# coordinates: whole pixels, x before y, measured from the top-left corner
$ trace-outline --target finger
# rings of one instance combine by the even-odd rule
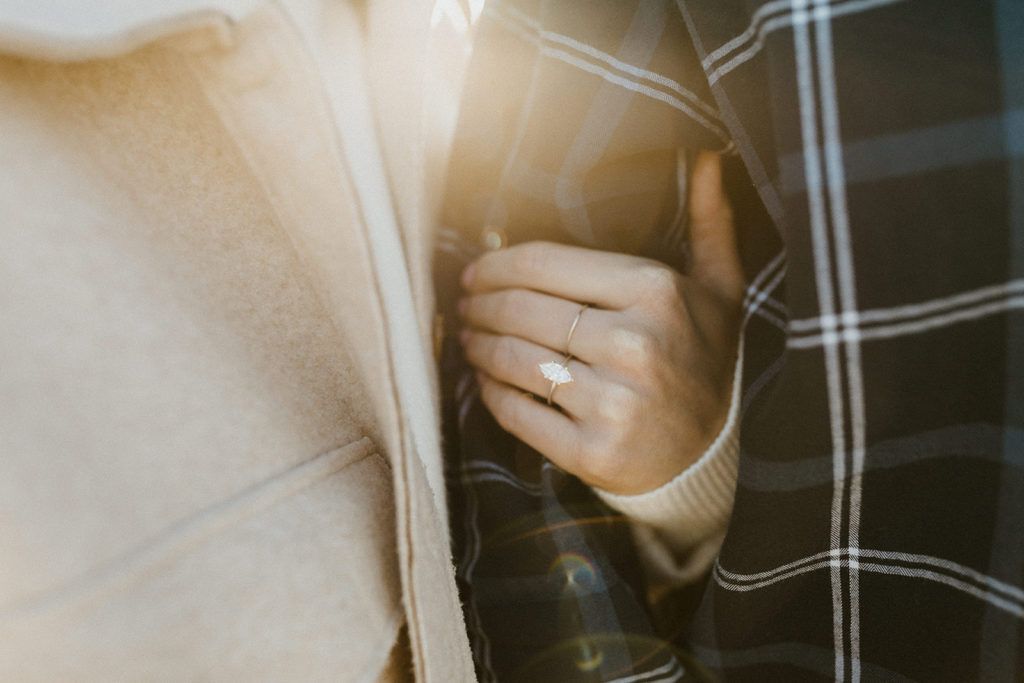
[[[517,390],[486,375],[479,375],[481,398],[501,427],[551,460],[557,465],[571,472],[579,458],[580,429],[571,418],[536,401]]]
[[[589,363],[598,362],[603,359],[608,318],[618,314],[582,306],[576,302],[524,289],[508,289],[467,297],[460,302],[460,311],[467,326],[504,335],[511,335],[578,358]]]
[[[626,308],[641,297],[652,270],[663,271],[667,267],[650,260],[633,256],[547,242],[530,242],[485,254],[468,266],[463,273],[462,284],[472,294],[515,288],[529,289],[565,299],[593,304],[601,308],[619,310]]]
[[[551,350],[517,338],[477,331],[465,330],[461,336],[467,360],[477,369],[498,380],[540,397],[548,397],[551,387],[551,380],[545,378],[539,365],[552,362],[561,363],[564,358]],[[558,385],[553,396],[553,402],[575,417],[587,410],[596,382],[596,376],[583,362],[571,360],[565,364],[574,381]],[[591,388],[590,392],[579,391],[580,386],[587,386]]]
[[[721,160],[718,155],[710,152],[700,152],[692,174],[690,204],[690,247],[693,260],[689,275],[705,284],[726,298],[737,300],[741,299],[744,284],[731,208],[725,195],[722,181]]]

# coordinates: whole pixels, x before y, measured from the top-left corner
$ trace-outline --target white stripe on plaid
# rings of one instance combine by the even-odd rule
[[[784,252],[780,252],[759,274],[747,288],[743,305],[744,315],[744,327],[753,315],[759,315],[775,326],[785,331],[787,327],[788,310],[782,303],[771,297],[771,293],[783,282],[786,273]],[[766,307],[774,308],[775,312],[769,312]],[[770,277],[770,281],[764,282]]]
[[[809,32],[805,23],[796,23],[794,27],[794,35],[805,173],[808,178],[807,186],[817,190],[808,193],[809,212],[813,245],[815,277],[820,308],[827,315],[834,315],[834,305],[825,200],[819,188],[823,187],[820,158],[812,152],[818,145],[817,109]],[[842,547],[841,535],[846,474],[845,451],[844,409],[841,383],[841,373],[837,346],[833,343],[825,346],[828,401],[833,448],[833,491],[831,511],[831,545],[834,552]],[[833,647],[836,654],[835,665],[835,681],[841,683],[845,680],[845,664],[846,650],[844,629],[845,602],[842,587],[842,572],[840,566],[834,565],[831,572],[833,615]],[[792,0],[793,11],[805,11],[808,0]]]
[[[585,57],[591,57],[594,52],[608,58],[600,60],[611,65],[610,59],[619,62],[611,57],[592,49],[580,52],[583,56],[573,54],[547,44],[544,35],[516,20],[511,16],[497,11],[497,6],[488,5],[484,10],[488,15],[522,38],[536,45],[540,54],[545,57],[552,58],[596,76],[608,82],[664,103],[683,113],[712,132],[723,141],[723,145],[727,144],[728,136],[726,132],[706,115],[699,112],[676,96],[613,72],[604,66],[587,61]],[[702,103],[694,96],[680,87],[678,90],[683,92],[696,102],[706,111],[714,111]],[[673,83],[669,79],[659,79]],[[661,86],[665,84],[653,80]],[[543,34],[551,33],[544,30]]]
[[[785,320],[774,313],[771,312],[764,307],[759,307],[749,312],[753,315],[757,315],[764,319],[771,324],[783,331],[787,330]]]
[[[745,31],[709,53],[702,61],[702,67],[708,70],[712,69],[716,63],[729,53],[736,50],[753,39],[762,37],[768,31],[762,27],[767,17],[774,14],[783,12],[790,7],[790,0],[776,0],[763,5],[751,15],[751,22]]]
[[[791,348],[810,348],[823,345],[825,339],[835,338],[850,341],[860,341],[898,337],[924,333],[932,330],[1007,312],[1011,310],[1024,309],[1024,295],[998,302],[977,306],[946,315],[904,324],[884,326],[865,330],[857,329],[846,329],[836,332],[830,332],[811,337],[790,339],[786,345]]]
[[[729,571],[717,563],[714,571],[716,583],[727,590],[738,592],[757,590],[825,567],[855,567],[859,570],[895,576],[917,577],[942,583],[994,605],[1016,616],[1024,616],[1024,590],[955,562],[926,555],[848,547],[811,555],[766,571],[749,574],[741,574]],[[875,562],[861,562],[862,557]]]
[[[671,661],[662,666],[647,672],[642,673],[607,681],[607,683],[673,683],[682,679],[685,675],[685,670],[677,658],[673,657]]]
[[[939,315],[908,322],[867,328],[843,327],[807,337],[793,337],[787,341],[787,347],[798,349],[811,348],[834,342],[841,339],[850,342],[883,339],[920,334],[934,330],[1007,312],[1011,310],[1024,309],[1024,295],[1006,297],[998,301],[988,302]]]
[[[840,129],[831,21],[827,8],[828,0],[816,0],[815,6],[817,59],[826,171],[834,244],[841,307],[844,312],[857,310],[856,289],[843,157],[842,137]],[[846,377],[850,435],[851,439],[849,489],[847,508],[847,545],[854,548],[859,545],[863,476],[866,450],[865,399],[860,347],[857,340],[843,340],[846,359]],[[849,607],[850,681],[856,683],[860,680],[860,625],[859,568],[852,561],[848,577]],[[862,10],[882,3],[865,2],[859,6]]]
[[[788,319],[789,315],[789,311],[787,306],[777,299],[773,297],[765,295],[763,299],[760,299],[757,303],[759,307],[765,307],[772,308],[776,314],[780,315]],[[781,283],[785,276],[785,270],[769,285],[776,287]],[[788,329],[788,322],[785,327]]]
[[[508,470],[490,461],[478,460],[470,460],[465,463],[462,478],[465,483],[479,483],[484,482],[503,483],[532,496],[541,496],[543,491],[542,486],[524,481]]]
[[[857,328],[855,333],[859,339],[885,338],[918,333],[1002,312],[1021,307],[1021,297],[1024,293],[1024,280],[1019,279],[996,285],[972,290],[948,297],[894,307],[845,312],[842,316],[831,315],[808,319],[791,320],[789,326],[794,338],[790,340],[790,345],[797,348],[807,348],[820,345],[824,335],[847,334],[850,328]],[[819,331],[819,335],[797,336]]]
[[[767,34],[776,30],[811,21],[822,21],[841,16],[856,13],[899,2],[904,0],[850,0],[829,6],[825,3],[819,3],[811,13],[802,10],[765,18],[790,4],[789,0],[778,0],[764,4],[753,16],[752,22],[746,31],[711,53],[701,62],[708,72],[709,83],[713,84],[728,73],[757,55],[763,47]],[[753,39],[752,44],[716,69],[710,70],[715,62]]]
[[[778,285],[780,273],[783,277],[785,273],[785,254],[783,250],[764,267],[747,287],[744,305],[745,309],[759,304],[761,300],[766,299],[771,291]],[[765,284],[770,278],[772,283]]]
[[[499,0],[491,0],[488,4],[488,8],[507,13],[508,17],[531,29],[541,39],[571,48],[641,80],[646,80],[669,89],[690,101],[709,116],[717,119],[719,115],[716,109],[674,80],[663,75],[622,61],[611,55],[572,38],[543,28],[539,22]]]
[[[823,329],[836,330],[841,322],[844,326],[883,323],[895,323],[944,313],[953,309],[983,302],[992,299],[1005,298],[1015,294],[1024,294],[1024,279],[1017,279],[1001,284],[968,291],[955,295],[923,302],[895,307],[878,309],[869,309],[844,315],[841,319],[820,317],[813,319],[795,320],[790,323],[794,332],[801,333]]]

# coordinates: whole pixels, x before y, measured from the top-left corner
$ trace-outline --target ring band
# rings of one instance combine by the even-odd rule
[[[547,397],[547,404],[551,406],[553,395],[557,386],[574,381],[572,376],[568,369],[567,364],[572,357],[568,354],[561,362],[555,361],[539,364],[540,369],[545,378],[549,380],[551,384]]]
[[[565,351],[567,359],[572,356],[570,345],[579,322],[582,315],[590,306],[590,304],[583,304],[577,313],[568,333],[565,345]]]

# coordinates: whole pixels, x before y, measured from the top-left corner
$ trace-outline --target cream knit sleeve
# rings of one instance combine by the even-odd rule
[[[632,521],[632,530],[642,557],[652,578],[659,582],[681,585],[698,580],[710,567],[720,548],[732,508],[736,481],[739,447],[739,411],[742,368],[742,342],[733,380],[732,400],[726,422],[722,430],[700,459],[673,479],[655,490],[637,495],[617,495],[595,488],[595,493],[607,504],[627,516]]]

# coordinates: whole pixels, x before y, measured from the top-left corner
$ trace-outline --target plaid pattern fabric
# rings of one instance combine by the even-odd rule
[[[476,68],[467,93],[485,93],[485,102],[470,100],[456,154],[444,255],[468,250],[482,226],[504,228],[512,241],[544,238],[679,258],[686,175],[678,173],[680,147],[726,148],[732,139],[768,213],[740,204],[741,249],[750,284],[745,310],[741,453],[735,510],[719,560],[682,644],[721,679],[732,681],[1023,681],[1024,667],[1024,144],[1024,3],[1014,0],[737,0],[492,2],[483,15]],[[471,468],[455,470],[453,497],[475,491],[511,524],[518,513],[502,504],[504,490]],[[474,414],[472,381],[463,373],[462,391],[450,405],[449,454],[462,437],[457,420]],[[475,629],[472,567],[461,568],[470,630]],[[605,536],[612,566],[627,567],[628,553]],[[663,680],[641,665],[626,680]],[[530,527],[543,535],[550,524],[540,514]],[[457,453],[449,463],[461,469],[473,454]],[[441,303],[455,295],[440,276]],[[480,663],[480,631],[472,634]]]
[[[459,584],[480,681],[698,681],[696,665],[657,634],[645,603],[640,567],[624,520],[602,505],[588,488],[500,429],[475,395],[457,393],[447,404],[450,480],[459,487],[451,506]],[[448,342],[442,368],[466,390],[472,383],[456,343]]]
[[[480,251],[480,230],[501,231],[511,244],[540,239],[652,255],[680,268],[685,266],[687,148],[723,149],[729,144],[680,16],[671,2],[619,3],[521,2],[490,0],[480,20],[451,169],[445,223],[435,268],[439,304],[453,322],[459,272]],[[499,428],[480,401],[473,373],[450,333],[441,360],[451,517],[459,584],[479,678],[483,681],[603,681],[626,683],[702,680],[701,667],[657,632],[648,609],[641,567],[625,521],[599,501],[590,489]]]
[[[1024,681],[1024,315],[1024,4],[1018,0],[678,0],[718,106],[776,226],[746,227],[744,250],[752,274],[747,305],[741,457],[736,503],[725,543],[689,639],[699,657],[729,681]]]

